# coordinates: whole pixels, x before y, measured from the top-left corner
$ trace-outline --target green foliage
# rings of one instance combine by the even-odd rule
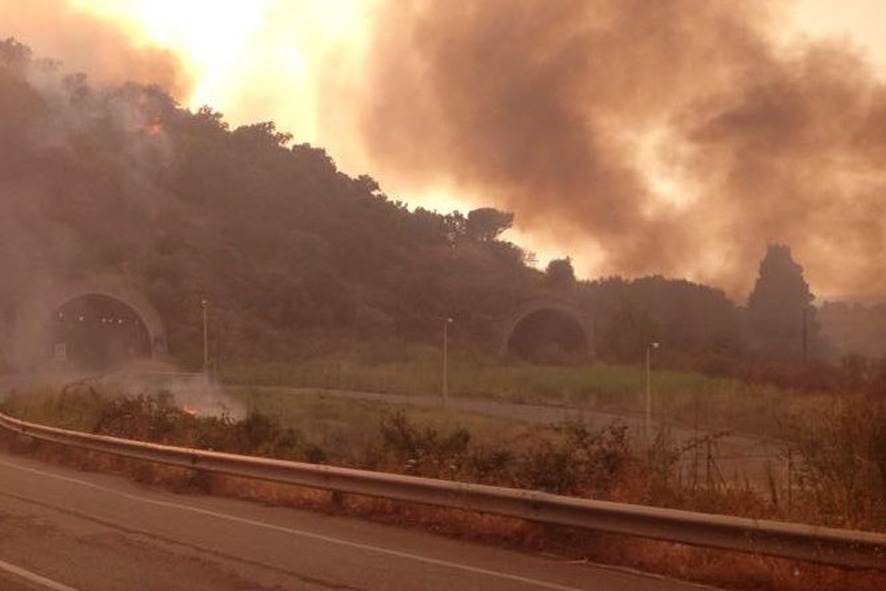
[[[569,258],[551,262],[545,274],[526,266],[527,254],[500,237],[513,223],[513,214],[488,207],[445,215],[419,208],[411,212],[402,202],[389,198],[371,176],[345,176],[324,150],[300,142],[268,121],[231,128],[222,115],[207,107],[187,111],[157,87],[132,84],[95,88],[83,74],[66,75],[58,66],[33,59],[28,48],[9,39],[0,44],[0,177],[23,197],[5,201],[0,212],[13,230],[0,235],[0,275],[15,278],[0,285],[0,314],[38,281],[13,253],[28,252],[46,274],[67,279],[70,274],[121,271],[156,305],[167,326],[170,351],[186,368],[200,368],[202,358],[200,301],[208,298],[211,308],[210,357],[221,373],[260,361],[284,365],[315,354],[305,342],[313,339],[437,345],[441,318],[457,317],[452,347],[470,353],[498,350],[502,319],[531,297],[550,296],[573,302],[594,323],[589,345],[601,359],[622,363],[640,361],[651,338],[664,343],[658,361],[676,368],[704,355],[748,357],[747,315],[718,290],[685,281],[657,277],[576,282]],[[782,272],[767,265],[759,295],[752,298],[751,310],[767,309],[772,282]],[[789,264],[786,271],[808,306],[808,289]],[[34,68],[40,68],[42,85],[32,83]]]
[[[456,472],[465,461],[470,442],[470,433],[462,427],[458,427],[447,433],[442,433],[431,427],[420,428],[410,423],[403,412],[399,412],[382,420],[380,427],[381,442],[383,451],[390,452],[407,473],[428,476],[439,477]]]
[[[616,423],[597,431],[580,422],[567,422],[550,427],[535,427],[473,415],[418,409],[398,409],[376,403],[281,393],[271,396],[256,394],[249,418],[243,421],[193,416],[175,408],[167,394],[146,395],[124,398],[78,383],[62,391],[18,393],[4,401],[2,411],[24,419],[112,435],[192,447],[443,478],[553,492],[562,494],[759,517],[792,519],[843,526],[881,528],[886,521],[886,409],[866,401],[838,405],[815,421],[800,413],[781,436],[793,442],[793,501],[783,508],[775,497],[768,500],[752,488],[713,482],[701,487],[692,478],[684,479],[680,460],[723,434],[714,432],[676,446],[665,429],[658,432],[650,446],[641,452],[631,446],[627,426]]]
[[[847,523],[859,527],[869,527],[886,522],[886,403],[870,400],[834,401],[831,407],[819,412],[815,417],[806,417],[802,424],[794,423],[789,426],[791,439],[795,441],[800,458],[800,465],[796,479],[800,497],[807,497],[806,504],[817,507],[823,519],[829,517],[839,523]]]
[[[595,343],[598,355],[610,361],[635,362],[644,360],[647,343],[653,340],[663,343],[659,355],[676,364],[681,356],[695,358],[714,353],[743,358],[746,351],[744,319],[740,311],[720,290],[682,280],[670,280],[656,275],[629,281],[617,277],[595,281],[583,287],[592,310],[596,310]]]
[[[489,208],[444,215],[422,209],[410,212],[403,203],[389,199],[370,176],[351,178],[341,173],[325,151],[297,141],[268,121],[231,129],[221,114],[204,107],[191,113],[157,88],[132,84],[94,89],[82,74],[65,78],[61,72],[47,72],[54,93],[48,101],[45,88],[32,85],[28,70],[37,66],[26,47],[11,40],[0,44],[0,178],[15,180],[28,197],[3,206],[10,223],[40,237],[46,271],[51,274],[123,269],[158,308],[169,330],[169,349],[190,368],[200,366],[200,300],[209,299],[214,326],[211,357],[224,363],[260,358],[286,360],[308,330],[345,331],[353,337],[368,333],[378,337],[407,337],[417,342],[437,341],[437,320],[443,315],[465,312],[464,335],[479,343],[488,337],[497,302],[491,295],[522,291],[534,282],[537,272],[523,265],[522,250],[496,239],[512,223],[514,215]],[[24,238],[8,233],[0,238],[1,252],[20,252]],[[0,272],[16,262],[0,257]],[[33,140],[51,136],[51,143]]]
[[[570,257],[562,259],[554,259],[549,262],[545,270],[545,279],[548,285],[555,287],[569,287],[575,284],[576,279]]]
[[[508,229],[512,226],[514,217],[512,213],[505,212],[489,207],[485,207],[472,210],[468,214],[465,226],[465,235],[470,240],[482,243],[495,241],[501,233]]]
[[[531,449],[518,469],[518,481],[527,488],[563,494],[580,494],[598,497],[608,496],[624,475],[629,464],[633,459],[627,435],[627,425],[613,424],[600,432],[592,432],[585,424],[568,422],[558,427],[558,437],[551,439],[543,439]]]
[[[863,356],[872,361],[883,357],[886,352],[886,303],[867,306],[856,303],[851,305],[844,302],[826,302],[818,309],[817,318],[821,324],[822,332],[827,335],[830,356],[838,360],[847,356]]]
[[[802,267],[793,260],[789,246],[782,244],[770,244],[760,266],[759,276],[748,301],[748,312],[751,326],[759,340],[759,345],[768,357],[783,360],[800,360],[804,362],[811,356],[819,356],[822,352],[822,344],[818,333],[819,329],[812,303],[814,298],[804,277]]]
[[[830,407],[822,409],[815,417],[807,417],[802,424],[795,422],[789,426],[790,436],[795,443],[800,465],[795,477],[799,495],[804,503],[818,508],[820,519],[830,518],[837,523],[847,523],[857,527],[869,527],[886,522],[886,404],[869,400],[834,401]]]
[[[305,446],[299,433],[292,428],[282,427],[275,419],[255,412],[239,422],[227,416],[215,417],[198,417],[186,412],[176,405],[172,395],[168,392],[143,393],[130,396],[83,383],[75,383],[56,391],[16,393],[7,398],[2,405],[3,410],[27,420],[100,434],[173,445],[202,448],[233,453],[291,459],[316,458],[309,446]]]

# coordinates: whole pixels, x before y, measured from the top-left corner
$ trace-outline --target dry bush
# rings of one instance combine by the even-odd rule
[[[879,400],[835,400],[830,408],[822,410],[817,419],[791,426],[792,438],[796,442],[800,464],[796,477],[796,494],[798,511],[807,519],[847,527],[874,529],[886,529],[886,403]]]
[[[147,485],[160,486],[181,494],[210,494],[250,500],[273,505],[355,516],[379,522],[417,528],[456,538],[498,545],[517,550],[556,556],[575,561],[626,566],[674,577],[738,589],[802,591],[879,591],[886,586],[886,574],[838,569],[787,560],[690,547],[683,545],[534,523],[519,519],[354,495],[345,495],[290,485],[208,473],[197,470],[159,465],[40,442],[27,437],[4,434],[0,440],[9,449],[55,463],[75,466],[79,469],[124,475]]]
[[[389,523],[418,527],[446,535],[579,560],[631,566],[676,577],[744,589],[842,589],[864,591],[886,588],[886,575],[846,571],[800,563],[531,523],[523,520],[315,490],[276,483],[237,478],[119,458],[6,435],[6,442],[12,449],[79,468],[121,474],[148,485],[161,486],[182,493],[204,493],[248,499],[269,504],[352,515]],[[469,431],[456,426],[435,428],[412,422],[397,414],[387,417],[379,427],[378,443],[351,460],[353,466],[405,473],[535,489],[571,495],[757,517],[775,517],[779,508],[751,488],[717,485],[686,487],[679,479],[680,456],[707,442],[700,441],[674,446],[662,432],[649,449],[639,454],[629,446],[625,427],[615,424],[596,432],[579,423],[566,423],[554,429],[538,429],[506,448],[474,443]],[[197,419],[172,407],[164,398],[141,397],[110,402],[89,392],[66,393],[59,404],[66,414],[75,411],[92,418],[94,431],[128,437],[290,459],[321,458],[326,451],[304,444],[296,434],[255,413],[242,423],[222,419]],[[848,427],[861,417],[827,423],[848,438]],[[43,401],[42,412],[53,409],[53,401]],[[878,434],[876,429],[854,429],[858,432]],[[822,467],[836,462],[820,460]],[[806,487],[811,496],[817,489]]]

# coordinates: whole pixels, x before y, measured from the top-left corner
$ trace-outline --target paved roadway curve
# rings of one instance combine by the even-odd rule
[[[686,591],[699,586],[604,567],[581,565],[440,537],[433,534],[355,519],[267,506],[238,500],[192,495],[181,495],[142,486],[120,477],[80,472],[4,453],[0,453],[0,589],[7,591],[58,591],[177,590],[199,591],[254,590],[381,590],[538,591],[542,590],[647,591]]]

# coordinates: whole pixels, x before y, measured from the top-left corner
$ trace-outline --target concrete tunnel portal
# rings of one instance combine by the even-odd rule
[[[50,351],[46,351],[56,364],[82,371],[102,371],[123,365],[134,360],[152,356],[150,336],[143,320],[130,306],[114,298],[98,294],[87,294],[73,298],[55,310],[50,320]]]
[[[515,320],[507,338],[507,354],[530,363],[543,364],[566,364],[577,363],[588,359],[590,355],[590,345],[586,328],[576,315],[563,309],[552,307],[540,307],[522,314]]]
[[[122,275],[93,275],[75,282],[46,285],[32,291],[32,296],[23,302],[17,311],[14,345],[15,361],[19,370],[28,371],[49,366],[80,371],[99,372],[113,369],[135,360],[146,358],[165,358],[168,354],[166,331],[160,316],[149,300]]]

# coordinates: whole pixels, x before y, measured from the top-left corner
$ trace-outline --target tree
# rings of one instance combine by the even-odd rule
[[[803,275],[803,268],[795,262],[787,245],[775,243],[769,245],[760,266],[759,275],[748,302],[748,313],[751,326],[766,353],[789,358],[801,357],[804,361],[811,351],[820,349],[819,329],[812,304],[814,297]]]
[[[31,61],[32,57],[32,52],[30,48],[13,38],[8,38],[0,42],[0,64],[17,66],[21,67]]]
[[[477,242],[492,242],[503,232],[511,227],[514,219],[514,214],[498,210],[494,208],[485,207],[472,210],[468,214],[466,224],[466,233],[468,238]]]
[[[545,279],[548,285],[556,287],[565,287],[574,285],[576,280],[570,256],[562,259],[554,259],[549,262],[545,270]]]

